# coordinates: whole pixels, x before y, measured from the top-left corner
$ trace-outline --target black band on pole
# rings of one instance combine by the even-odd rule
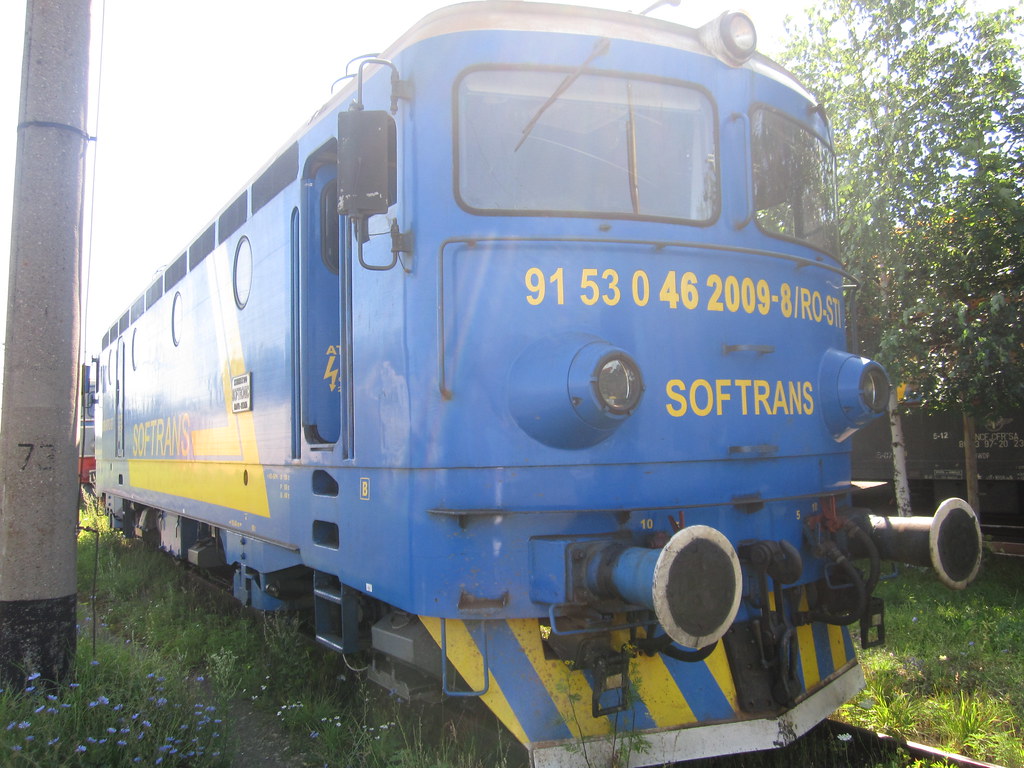
[[[62,123],[46,121],[29,121],[18,124],[17,129],[20,133],[21,129],[33,127],[52,128],[69,131],[78,135],[87,141],[95,141],[96,137],[90,135],[84,130],[78,127]]]
[[[63,597],[28,600],[0,601],[0,676],[8,684],[41,671],[47,679],[53,672],[58,679],[50,682],[58,682],[69,674],[73,653],[66,647],[69,640],[66,626],[75,627],[76,594]],[[69,641],[74,642],[73,631]]]

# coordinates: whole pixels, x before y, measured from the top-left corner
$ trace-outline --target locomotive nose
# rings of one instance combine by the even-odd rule
[[[595,594],[614,595],[629,603],[653,609],[666,634],[679,644],[691,648],[702,648],[712,644],[727,632],[738,612],[742,591],[742,575],[737,553],[726,537],[716,529],[701,524],[679,530],[662,550],[654,550],[636,547],[605,548],[592,557],[587,569],[588,586]]]

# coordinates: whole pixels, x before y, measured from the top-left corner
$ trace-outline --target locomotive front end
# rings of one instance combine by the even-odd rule
[[[697,33],[646,19],[594,13],[577,27],[562,8],[544,7],[549,20],[521,35],[519,19],[465,41],[481,58],[452,68],[452,193],[460,209],[452,216],[426,210],[419,236],[437,242],[438,411],[429,423],[430,460],[450,469],[431,506],[429,544],[412,556],[418,573],[435,575],[435,604],[455,607],[420,619],[443,653],[446,694],[481,697],[531,751],[535,765],[566,765],[566,746],[584,740],[591,756],[613,749],[617,732],[638,733],[647,750],[628,756],[633,766],[779,746],[806,731],[864,686],[848,627],[857,624],[868,645],[884,636],[883,610],[873,593],[882,557],[912,561],[884,537],[911,538],[849,505],[848,436],[886,411],[890,383],[880,364],[846,351],[844,295],[849,279],[838,260],[831,132],[820,107],[787,73],[752,52],[753,28],[742,14],[727,14]],[[952,561],[976,563],[980,551],[974,520],[935,532]],[[419,173],[432,179],[437,168],[429,162]]]

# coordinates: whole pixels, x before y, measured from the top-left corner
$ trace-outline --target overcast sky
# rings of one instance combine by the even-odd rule
[[[91,150],[96,163],[95,196],[87,199],[87,222],[92,221],[90,287],[84,353],[97,354],[103,333],[149,284],[158,270],[172,260],[292,134],[329,98],[331,83],[343,74],[346,62],[358,55],[382,50],[427,12],[450,3],[439,0],[375,0],[371,3],[340,0],[93,0],[93,42],[91,102],[88,131],[98,137]],[[0,298],[6,298],[9,264],[11,211],[26,0],[0,0]],[[761,50],[770,54],[779,48],[784,15],[799,12],[805,0],[743,0],[759,30]],[[682,8],[662,7],[651,15],[696,27],[731,6],[723,0],[683,0]],[[640,12],[654,0],[594,0],[582,4]],[[96,88],[95,77],[101,73],[98,52],[101,17],[105,18],[101,84]],[[0,312],[0,340],[7,316]]]

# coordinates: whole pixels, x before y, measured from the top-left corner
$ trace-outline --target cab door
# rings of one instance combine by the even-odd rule
[[[311,450],[334,450],[340,459],[350,457],[351,360],[347,318],[349,309],[347,265],[341,235],[343,223],[337,212],[337,181],[336,141],[311,156],[304,173],[304,192],[298,288],[299,325],[300,411],[301,437]]]

